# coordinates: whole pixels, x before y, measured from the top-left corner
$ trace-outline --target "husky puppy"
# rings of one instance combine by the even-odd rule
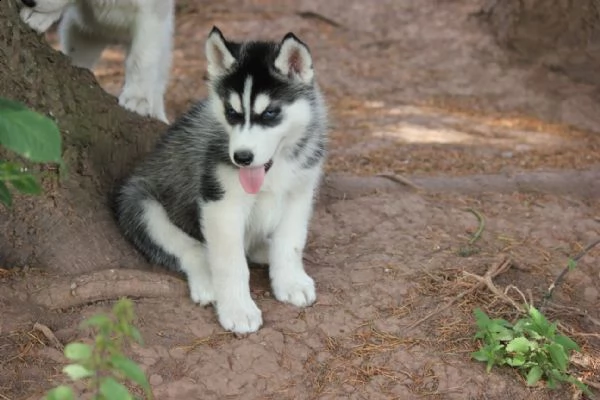
[[[134,171],[119,189],[115,201],[116,218],[123,233],[151,262],[186,273],[192,300],[202,305],[214,303],[220,324],[224,329],[239,333],[255,332],[262,324],[262,314],[250,295],[247,257],[254,262],[268,264],[273,294],[278,300],[301,307],[311,305],[316,299],[314,280],[304,271],[303,253],[316,190],[320,181],[327,143],[327,113],[323,98],[315,79],[311,54],[308,47],[290,32],[279,42],[256,41],[236,42],[226,40],[219,29],[214,27],[208,37],[205,48],[208,65],[209,95],[177,120],[160,139],[154,150]]]
[[[164,107],[164,96],[168,82],[171,64],[174,17],[174,0],[20,0],[26,6],[20,10],[21,19],[31,27],[40,33],[46,32],[51,25],[62,17],[59,27],[60,46],[62,51],[71,58],[74,65],[92,70],[106,46],[110,44],[122,44],[126,46],[127,54],[125,65],[125,83],[119,98],[120,105],[139,114],[151,116],[168,123]]]

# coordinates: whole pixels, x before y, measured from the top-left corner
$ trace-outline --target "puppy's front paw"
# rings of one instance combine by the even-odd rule
[[[262,324],[262,315],[261,311],[250,297],[244,300],[232,301],[231,299],[221,302],[217,302],[217,311],[220,324],[226,330],[241,334],[246,333],[254,332],[258,330]]]
[[[21,9],[20,14],[22,21],[26,23],[30,27],[39,33],[43,33],[47,31],[53,23],[59,20],[62,14],[62,10],[51,12],[44,13],[35,11],[33,9],[25,7],[26,8]]]
[[[194,281],[196,282],[189,281],[190,296],[193,301],[203,306],[210,304],[215,302],[216,298],[215,297],[214,291],[210,282],[202,282]]]
[[[300,307],[305,307],[314,303],[316,299],[316,294],[314,280],[304,271],[299,269],[293,272],[277,277],[272,280],[272,286],[274,294],[277,300],[291,304]]]

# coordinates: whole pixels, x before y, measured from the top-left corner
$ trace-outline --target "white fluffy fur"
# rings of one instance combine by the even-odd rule
[[[148,232],[152,239],[166,251],[181,260],[182,268],[187,275],[192,299],[200,304],[215,303],[219,321],[224,329],[239,333],[255,332],[262,324],[262,313],[250,296],[249,273],[246,256],[253,262],[268,263],[273,293],[277,300],[301,307],[311,305],[316,299],[314,280],[305,272],[302,259],[313,202],[313,197],[321,175],[321,168],[302,169],[295,163],[288,161],[277,151],[278,145],[296,142],[306,129],[311,120],[310,109],[306,101],[298,101],[282,109],[284,116],[280,125],[268,129],[255,127],[252,132],[231,131],[230,153],[239,147],[252,149],[259,163],[265,163],[273,157],[274,166],[266,175],[261,191],[255,195],[245,193],[240,184],[238,172],[230,168],[218,168],[217,176],[226,195],[222,200],[200,204],[203,213],[202,226],[206,241],[205,245],[193,239],[171,223],[163,208],[158,203],[150,201],[145,204],[145,220]],[[242,143],[242,137],[253,137],[252,142]]]
[[[125,83],[119,98],[119,104],[128,109],[143,115],[148,115],[168,123],[164,107],[164,96],[168,82],[171,64],[174,17],[174,0],[38,0],[34,8],[25,7],[21,11],[21,18],[32,28],[41,33],[46,31],[51,25],[62,17],[59,27],[61,50],[70,57],[75,65],[92,70],[107,45],[116,43],[125,45],[127,50],[125,65]]]

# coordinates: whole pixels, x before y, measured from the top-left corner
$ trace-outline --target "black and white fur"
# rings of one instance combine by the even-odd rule
[[[92,70],[107,45],[114,44],[126,45],[127,55],[125,62],[125,82],[119,98],[120,105],[139,114],[151,116],[168,124],[164,104],[164,96],[169,78],[172,56],[172,47],[174,24],[174,0],[20,0],[24,5],[20,13],[21,19],[31,27],[40,33],[46,32],[52,24],[60,19],[58,31],[61,51],[70,57],[74,65]]]
[[[208,37],[205,50],[208,61],[209,97],[194,106],[171,126],[145,161],[139,165],[121,188],[116,199],[116,216],[122,232],[150,261],[186,273],[192,300],[203,305],[214,302],[220,324],[227,330],[239,333],[255,332],[262,324],[262,314],[250,295],[247,258],[256,263],[268,264],[273,293],[278,300],[301,307],[311,305],[316,299],[314,280],[304,271],[303,255],[314,196],[321,177],[327,142],[327,112],[321,92],[315,81],[311,55],[307,46],[292,34],[287,34],[279,43],[254,41],[238,43],[226,40],[215,26]],[[240,167],[268,168],[262,187],[257,194],[246,194],[239,181]],[[239,153],[252,156],[240,161]]]

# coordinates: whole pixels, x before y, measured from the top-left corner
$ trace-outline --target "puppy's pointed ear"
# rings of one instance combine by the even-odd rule
[[[213,78],[223,74],[233,65],[236,60],[235,59],[227,47],[225,39],[220,30],[214,25],[209,35],[205,47],[205,51],[208,63],[207,67],[209,78]]]
[[[296,79],[304,83],[309,83],[312,81],[314,74],[311,55],[308,47],[291,32],[285,35],[280,45],[279,52],[275,59],[274,65],[277,70],[284,75],[292,79]]]

